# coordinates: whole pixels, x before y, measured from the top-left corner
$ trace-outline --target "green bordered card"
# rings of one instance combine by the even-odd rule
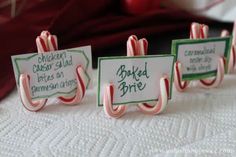
[[[176,60],[180,62],[182,65],[182,79],[185,80],[197,80],[206,78],[211,77],[216,75],[218,62],[219,61],[219,57],[225,57],[226,61],[226,65],[227,65],[231,44],[231,37],[217,37],[219,38],[197,39],[187,39],[173,40],[172,43],[172,54],[176,55]]]
[[[111,83],[114,85],[114,94],[113,103],[114,105],[127,104],[132,104],[142,102],[147,102],[154,101],[158,100],[160,89],[160,79],[163,75],[167,75],[171,83],[173,78],[173,73],[174,55],[150,55],[146,56],[124,57],[126,56],[118,57],[104,57],[98,58],[98,94],[97,98],[98,106],[103,106],[103,96],[105,87]],[[172,83],[170,84],[169,91],[172,91]],[[170,93],[169,98],[170,99],[172,94]]]
[[[44,53],[35,53],[18,55],[12,56],[12,60],[15,77],[16,83],[19,88],[19,79],[20,75],[24,73],[30,75],[30,86],[31,96],[33,100],[44,98],[63,96],[69,96],[74,94],[77,87],[77,83],[76,76],[77,76],[76,71],[77,66],[80,65],[84,68],[86,74],[85,78],[86,82],[86,86],[87,88],[91,86],[91,75],[92,71],[91,60],[91,46],[86,46],[70,49]]]

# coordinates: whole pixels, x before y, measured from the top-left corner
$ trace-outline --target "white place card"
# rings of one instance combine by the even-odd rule
[[[167,74],[171,82],[173,76],[173,72],[174,56],[172,55],[162,55],[164,56],[156,55],[149,55],[147,56],[123,57],[107,57],[99,58],[98,63],[98,104],[99,106],[103,105],[103,96],[105,87],[111,82],[114,86],[114,98],[113,103],[114,105],[127,104],[131,104],[135,103],[144,102],[154,101],[158,100],[158,96],[160,95],[160,78]],[[170,83],[170,91],[172,91],[172,83]],[[169,97],[171,99],[171,93]]]
[[[85,46],[71,49],[61,50],[52,52],[42,53],[35,53],[27,54],[12,56],[12,60],[15,77],[18,88],[19,86],[19,78],[22,73],[30,75],[30,87],[32,99],[36,99],[63,96],[73,95],[77,87],[76,73],[76,69],[80,64],[84,68],[86,75],[86,87],[88,88],[91,83],[91,77],[92,69],[91,62],[92,64],[91,57],[91,46]]]
[[[229,55],[231,44],[231,37],[225,37],[223,38],[219,37],[219,38],[197,39],[191,39],[173,40],[172,45],[172,54],[176,55],[176,60],[180,62],[182,65],[183,69],[182,74],[183,74],[182,79],[185,80],[196,80],[211,77],[216,75],[218,62],[220,57],[225,57],[226,61],[227,62]]]

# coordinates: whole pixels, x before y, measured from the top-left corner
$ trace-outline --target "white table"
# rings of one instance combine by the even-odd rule
[[[27,111],[22,105],[16,91],[12,92],[7,98],[0,102],[0,157],[11,156],[68,156],[134,156],[158,156],[162,157],[167,156],[185,156],[190,157],[195,156],[200,157],[207,156],[214,157],[218,156],[221,157],[236,156],[236,74],[226,76],[221,86],[215,89],[208,90],[204,90],[197,86],[192,85],[185,93],[178,93],[173,87],[173,98],[169,103],[163,114],[155,116],[146,115],[138,111],[135,106],[130,106],[128,112],[121,119],[110,119],[106,117],[102,108],[96,107],[96,86],[91,90],[87,91],[86,96],[81,104],[74,106],[59,105],[57,99],[50,99],[47,106],[41,111],[36,113]]]

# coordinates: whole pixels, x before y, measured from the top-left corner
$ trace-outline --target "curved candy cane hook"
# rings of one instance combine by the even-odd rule
[[[34,112],[38,111],[44,107],[47,101],[47,99],[43,99],[35,101],[32,101],[30,91],[29,83],[30,77],[26,74],[21,74],[19,80],[19,87],[20,97],[23,105],[27,110],[32,111],[36,111]]]
[[[163,111],[166,106],[167,102],[168,104],[169,86],[169,80],[165,75],[160,81],[160,93],[159,99],[155,105],[150,105],[147,103],[140,103],[139,102],[138,107],[142,112],[150,114],[157,114]],[[147,55],[148,47],[148,41],[144,38],[143,38],[139,40],[138,39],[135,35],[133,35],[129,37],[127,43],[127,56],[142,56]]]
[[[82,67],[80,66],[78,66],[76,70],[76,72],[77,78],[76,76],[77,84],[77,90],[74,96],[72,97],[58,97],[62,103],[66,104],[71,105],[81,102],[81,101],[83,98],[85,94],[86,89],[85,78],[85,73]]]
[[[165,109],[168,102],[169,90],[170,83],[168,78],[166,76],[160,79],[160,94],[158,100],[154,106],[150,105],[147,103],[142,103],[138,104],[138,108],[144,113],[151,114],[155,115],[160,113]]]
[[[74,96],[70,97],[61,97],[63,96],[58,97],[62,103],[69,105],[72,105],[80,102],[84,96],[86,89],[85,82],[85,74],[84,69],[80,66],[78,66],[76,70],[76,72],[77,78],[76,76],[77,82],[77,90]],[[50,32],[46,31],[42,31],[40,35],[36,39],[36,43],[38,51],[38,53],[45,53],[49,51],[53,51],[58,50],[58,43],[57,38],[55,35],[51,35]]]
[[[224,66],[225,62],[224,64],[224,58],[219,58],[219,60],[217,70],[217,74],[215,78],[211,80],[206,80],[208,79],[201,80],[199,81],[201,86],[204,88],[210,88],[214,87],[213,88],[218,86],[222,81],[224,77],[224,73],[225,71]]]
[[[127,108],[125,105],[121,105],[117,106],[113,105],[114,89],[114,85],[112,84],[108,84],[110,85],[105,86],[105,92],[104,90],[103,100],[104,110],[107,116],[117,118],[121,117],[126,112]],[[114,106],[116,107],[113,107]]]

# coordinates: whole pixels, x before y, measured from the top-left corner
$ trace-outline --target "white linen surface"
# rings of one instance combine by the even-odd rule
[[[87,91],[85,98],[81,104],[73,106],[60,105],[56,99],[50,99],[46,107],[41,111],[36,113],[27,111],[22,105],[16,90],[9,96],[0,102],[0,156],[36,156],[34,157],[63,156],[71,157],[78,156],[143,156],[147,157],[151,156],[170,157],[178,156],[193,157],[202,157],[206,156],[213,157],[221,157],[236,156],[236,74],[226,76],[221,86],[215,89],[205,90],[193,84],[185,93],[178,93],[173,87],[173,98],[169,103],[164,113],[156,116],[145,115],[137,110],[135,106],[130,106],[128,111],[121,119],[115,119],[107,118],[102,108],[96,107],[96,82],[93,89]]]

